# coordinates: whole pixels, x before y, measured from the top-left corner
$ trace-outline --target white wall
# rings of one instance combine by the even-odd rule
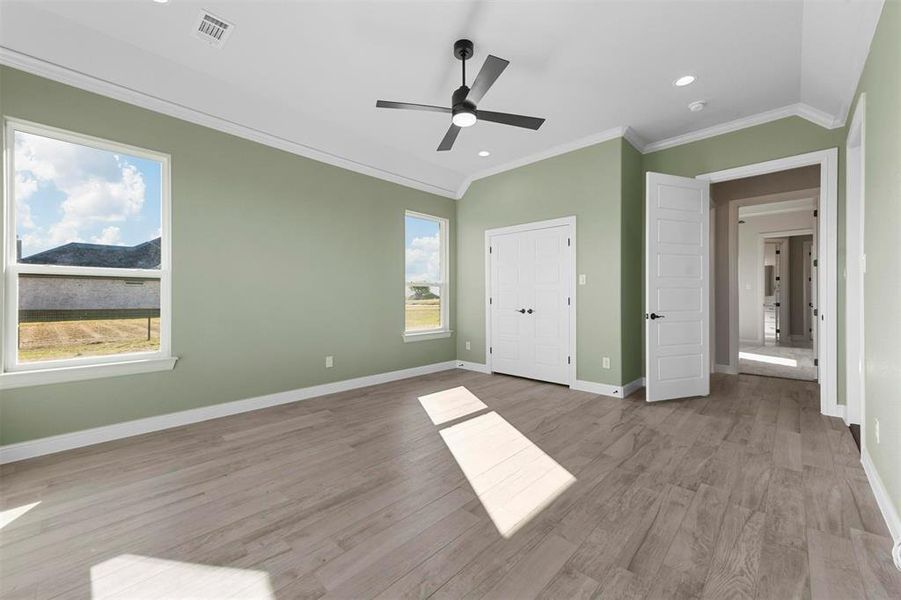
[[[760,274],[763,268],[759,251],[762,234],[790,230],[814,229],[814,220],[811,211],[804,211],[756,216],[743,216],[744,223],[738,225],[738,275],[739,297],[739,339],[744,341],[762,344],[761,334],[762,330],[762,292],[759,288],[762,280]],[[783,268],[782,276],[787,277],[787,268]],[[789,284],[786,278],[783,283]]]

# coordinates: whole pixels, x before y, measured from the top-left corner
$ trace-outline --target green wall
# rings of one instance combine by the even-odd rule
[[[897,511],[901,514],[901,311],[901,261],[898,244],[901,233],[901,2],[890,0],[885,4],[856,95],[866,92],[865,157],[865,248],[867,263],[864,286],[865,302],[865,425],[866,447]],[[879,419],[881,443],[876,444],[874,423]]]
[[[845,404],[844,310],[845,288],[843,277],[845,250],[845,219],[844,148],[846,136],[845,128],[828,130],[799,117],[790,117],[645,155],[643,159],[643,168],[648,171],[693,177],[697,175],[829,148],[838,148],[838,261],[837,378],[837,403]]]
[[[475,181],[457,206],[458,287],[457,318],[458,358],[479,363],[486,361],[484,235],[486,229],[574,215],[577,219],[577,273],[586,274],[586,285],[577,286],[577,377],[581,380],[616,385],[623,383],[621,312],[621,263],[620,256],[623,141],[619,138]],[[611,369],[602,369],[602,356],[611,357]],[[471,350],[465,350],[465,341],[471,341]]]
[[[644,376],[644,307],[645,268],[644,253],[645,220],[644,173],[642,166],[642,155],[627,140],[622,139],[622,163],[621,182],[622,190],[621,265],[622,345],[622,383],[626,384]]]
[[[455,359],[455,339],[403,343],[404,210],[408,208],[449,218],[454,231],[455,201],[334,167],[7,68],[0,68],[0,113],[167,153],[172,155],[173,275],[173,352],[180,358],[173,371],[1,391],[0,405],[0,443],[5,444],[334,381]],[[335,355],[335,368],[324,369],[324,355]]]

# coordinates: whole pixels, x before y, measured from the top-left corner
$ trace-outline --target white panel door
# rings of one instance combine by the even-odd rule
[[[571,277],[571,247],[569,243],[569,225],[494,235],[489,237],[491,335],[489,340],[492,371],[546,381],[566,384],[570,383],[569,370],[570,309],[569,300],[569,284]]]
[[[709,394],[709,254],[709,183],[701,180],[648,172],[646,194],[646,395],[648,402]]]

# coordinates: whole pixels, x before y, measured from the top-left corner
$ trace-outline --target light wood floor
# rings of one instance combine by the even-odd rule
[[[891,566],[889,535],[859,463],[859,455],[849,433],[839,420],[820,416],[814,384],[747,376],[714,378],[711,397],[648,405],[639,393],[624,401],[510,377],[450,371],[146,435],[0,468],[3,510],[38,503],[0,531],[0,595],[5,598],[559,598],[901,598],[901,574]],[[513,472],[500,499],[492,486],[511,444],[532,456]],[[417,398],[464,385],[475,397],[456,391],[452,406],[437,406],[434,395],[426,400],[437,426]]]

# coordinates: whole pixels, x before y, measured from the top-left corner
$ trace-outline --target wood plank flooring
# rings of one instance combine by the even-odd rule
[[[839,420],[819,415],[816,385],[754,376],[715,376],[710,397],[648,404],[639,393],[623,401],[507,376],[450,371],[257,411],[0,467],[0,510],[29,508],[0,532],[0,597],[5,598],[385,598],[603,598],[607,599],[706,598],[901,598],[901,574],[890,564],[891,541],[861,467],[854,440]],[[475,396],[454,391],[446,408],[434,396],[423,404],[441,417],[432,420],[418,398],[463,386]],[[505,538],[494,523],[512,526]],[[454,455],[477,481],[468,481]]]

